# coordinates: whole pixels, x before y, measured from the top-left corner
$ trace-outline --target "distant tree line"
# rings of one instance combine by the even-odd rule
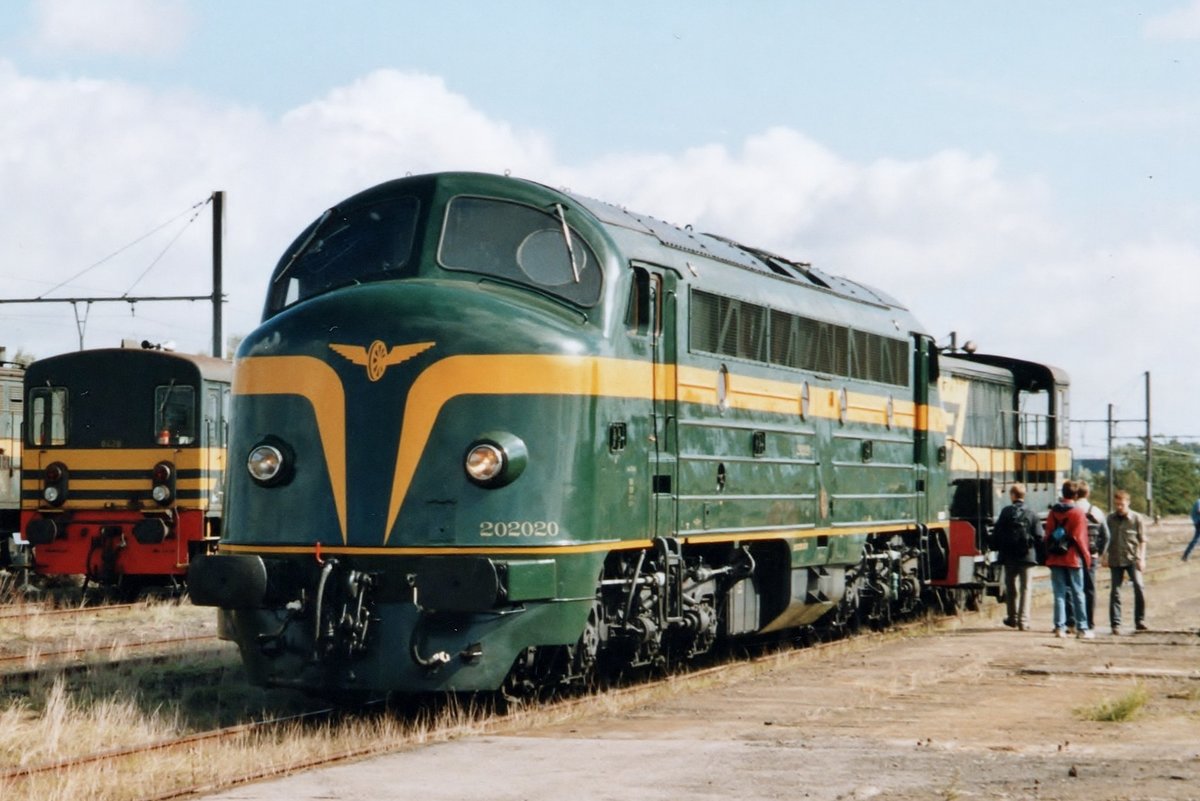
[[[1200,495],[1200,444],[1172,440],[1164,444],[1154,443],[1153,448],[1153,492],[1156,514],[1161,515],[1187,514]],[[1145,513],[1148,507],[1146,499],[1146,453],[1143,445],[1133,444],[1116,447],[1113,452],[1114,489],[1123,489],[1130,493],[1132,509]],[[1102,505],[1107,503],[1109,481],[1107,475],[1101,472],[1085,476],[1091,485],[1093,500]]]

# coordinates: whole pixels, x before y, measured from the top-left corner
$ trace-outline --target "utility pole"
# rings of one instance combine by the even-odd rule
[[[222,339],[222,252],[223,206],[224,192],[219,190],[212,193],[212,299],[213,310],[212,335],[212,355],[217,358],[221,358],[223,354]]]
[[[214,191],[210,198],[213,205],[213,286],[212,293],[205,295],[131,296],[132,295],[53,298],[40,297],[28,298],[0,298],[0,304],[70,303],[76,307],[76,321],[79,337],[80,351],[84,348],[84,328],[88,311],[85,310],[83,321],[78,316],[78,304],[85,304],[85,309],[94,303],[104,303],[125,302],[132,307],[135,303],[178,301],[211,301],[213,306],[213,355],[220,358],[222,354],[221,305],[224,300],[222,289],[222,249],[223,191]]]
[[[1111,511],[1113,508],[1115,486],[1113,450],[1114,430],[1114,405],[1110,403],[1107,408],[1108,409],[1107,424],[1107,473],[1108,483],[1107,508]]]
[[[1155,505],[1153,495],[1153,456],[1151,418],[1151,386],[1150,371],[1145,371],[1145,411],[1146,432],[1145,441],[1146,463],[1146,487],[1147,515],[1157,522],[1157,517],[1155,513]]]
[[[1107,432],[1107,449],[1108,503],[1109,509],[1113,508],[1115,487],[1113,440],[1117,439],[1115,428],[1118,423],[1144,422],[1145,426],[1144,438],[1146,466],[1145,480],[1146,514],[1157,521],[1153,496],[1153,448],[1151,404],[1151,373],[1147,370],[1144,374],[1145,384],[1145,417],[1137,419],[1116,419],[1114,415],[1114,404],[1107,404],[1107,419],[1073,419],[1071,423],[1105,423]],[[1137,436],[1124,436],[1123,439],[1137,439]]]

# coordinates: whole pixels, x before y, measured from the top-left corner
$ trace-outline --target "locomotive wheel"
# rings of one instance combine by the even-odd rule
[[[602,613],[598,600],[589,613],[586,624],[579,641],[573,648],[571,663],[572,677],[586,690],[591,690],[596,686],[598,679],[597,667],[601,640],[599,618]]]

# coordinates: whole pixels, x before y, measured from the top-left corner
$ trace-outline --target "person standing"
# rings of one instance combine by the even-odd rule
[[[1003,566],[1005,581],[1005,595],[1007,616],[1003,622],[1007,626],[1027,630],[1030,624],[1031,596],[1029,579],[1031,570],[1038,562],[1036,545],[1040,535],[1040,526],[1036,513],[1026,507],[1024,501],[1026,490],[1022,483],[1014,483],[1009,490],[1011,504],[1001,511],[993,530],[993,547],[998,553]]]
[[[1074,480],[1065,480],[1061,490],[1062,499],[1052,507],[1045,521],[1045,564],[1050,568],[1052,589],[1054,594],[1053,620],[1054,632],[1057,637],[1066,637],[1067,605],[1072,607],[1078,637],[1088,639],[1094,638],[1094,631],[1090,628],[1083,593],[1083,573],[1090,565],[1090,551],[1088,546],[1086,517],[1081,509],[1074,503],[1078,486]]]
[[[1091,627],[1095,629],[1095,575],[1098,567],[1107,548],[1110,535],[1104,511],[1090,502],[1090,486],[1086,480],[1078,480],[1075,503],[1084,513],[1087,522],[1090,565],[1083,572],[1085,606],[1087,610],[1087,618]],[[1068,615],[1068,629],[1072,623],[1071,615]]]
[[[1200,541],[1200,498],[1193,505],[1191,511],[1191,518],[1195,529],[1193,537],[1182,555],[1182,561],[1187,561],[1192,551]]]
[[[1106,561],[1111,570],[1110,607],[1110,620],[1113,634],[1121,634],[1121,585],[1127,576],[1134,587],[1134,620],[1136,629],[1142,631],[1148,628],[1145,619],[1144,575],[1146,551],[1146,526],[1144,517],[1129,508],[1129,492],[1119,489],[1114,496],[1114,512],[1106,517],[1111,536]]]

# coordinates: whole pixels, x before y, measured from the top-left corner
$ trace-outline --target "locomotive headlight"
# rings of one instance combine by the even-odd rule
[[[43,496],[46,501],[51,504],[55,504],[58,500],[60,496],[60,492],[58,486],[48,486],[44,488]]]
[[[481,443],[470,448],[465,459],[465,468],[470,478],[478,483],[488,483],[495,479],[503,470],[505,459],[503,451],[493,443]]]
[[[171,492],[169,486],[162,484],[158,484],[153,487],[151,494],[154,500],[161,504],[167,502],[171,497]]]
[[[283,466],[283,455],[276,447],[269,445],[259,445],[250,452],[247,461],[247,467],[251,475],[256,481],[269,482],[278,476]]]
[[[248,455],[246,463],[247,469],[253,480],[264,486],[274,486],[286,483],[291,479],[294,467],[293,451],[281,441],[272,437],[253,447]]]
[[[468,477],[473,483],[486,488],[497,488],[509,484],[523,472],[527,461],[527,449],[524,442],[518,437],[508,432],[488,432],[475,440],[467,449],[464,459],[464,468]]]

